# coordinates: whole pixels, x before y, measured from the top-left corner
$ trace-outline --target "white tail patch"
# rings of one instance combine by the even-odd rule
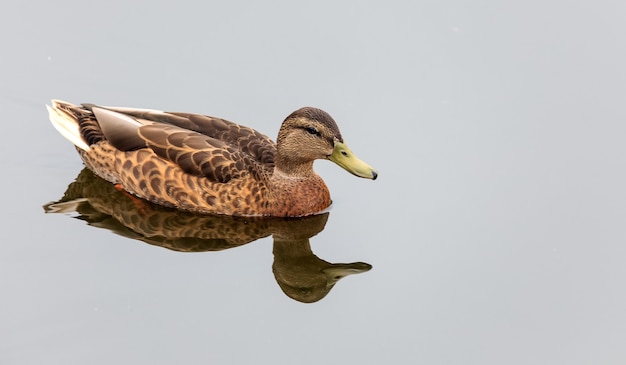
[[[52,124],[57,130],[63,136],[77,147],[86,151],[90,150],[90,148],[82,138],[80,132],[77,120],[72,116],[58,107],[56,100],[52,100],[52,107],[46,105],[49,114],[49,118]]]
[[[44,206],[45,212],[48,213],[52,213],[73,214],[78,212],[79,206],[82,202],[86,202],[89,200],[86,198],[79,198],[70,201],[50,203]]]

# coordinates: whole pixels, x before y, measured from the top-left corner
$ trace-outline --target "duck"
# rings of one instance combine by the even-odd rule
[[[296,217],[316,214],[329,208],[332,202],[329,190],[323,179],[313,169],[314,160],[330,160],[355,176],[375,180],[378,176],[377,171],[356,156],[347,146],[335,121],[326,111],[312,107],[303,107],[288,115],[280,127],[276,141],[253,129],[224,119],[198,114],[123,107],[108,107],[91,104],[78,105],[53,99],[50,106],[46,105],[51,123],[62,136],[73,143],[85,166],[97,175],[133,196],[159,205],[195,213],[237,216]]]

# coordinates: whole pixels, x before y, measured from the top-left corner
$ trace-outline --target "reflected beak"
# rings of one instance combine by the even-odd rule
[[[357,274],[369,271],[372,267],[371,265],[366,263],[360,262],[354,262],[356,263],[344,264],[334,264],[330,267],[322,270],[322,272],[326,275],[327,283],[327,287],[333,286],[337,281],[348,275]]]
[[[335,140],[333,153],[329,157],[329,159],[349,172],[357,176],[374,180],[377,178],[378,174],[373,168],[355,156],[345,143]]]

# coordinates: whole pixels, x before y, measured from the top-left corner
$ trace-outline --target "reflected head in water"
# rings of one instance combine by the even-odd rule
[[[319,258],[312,252],[308,238],[299,240],[280,240],[274,235],[273,251],[274,255],[273,272],[277,282],[285,294],[291,298],[304,303],[312,303],[320,300],[328,294],[338,280],[348,275],[362,273],[370,270],[372,266],[366,263],[358,262],[345,264],[339,263],[332,264]]]
[[[298,301],[309,303],[318,301],[327,295],[339,279],[351,274],[360,273],[370,270],[372,265],[360,262],[345,264],[333,264],[316,257],[311,250],[309,239],[324,229],[330,213],[326,213],[300,218],[250,218],[194,214],[149,203],[131,196],[96,176],[89,169],[83,169],[74,182],[69,185],[61,200],[44,205],[44,210],[49,213],[77,214],[76,218],[86,221],[89,225],[107,229],[119,235],[180,252],[195,252],[218,251],[240,246],[271,235],[274,241],[273,247],[274,257],[273,270],[276,281],[285,294]]]
[[[338,280],[349,275],[365,272],[371,269],[371,265],[362,262],[348,263],[330,263],[319,258],[312,252],[309,239],[323,230],[329,215],[325,213],[320,215],[297,219],[276,221],[273,227],[273,246],[274,262],[272,267],[275,279],[285,294],[291,298],[301,302],[310,303],[318,301],[326,296]]]

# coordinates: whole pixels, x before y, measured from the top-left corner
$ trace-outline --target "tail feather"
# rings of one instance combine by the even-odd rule
[[[89,146],[82,138],[77,118],[62,108],[61,105],[68,103],[56,100],[52,100],[52,107],[46,105],[49,115],[49,119],[57,131],[77,147],[86,151],[90,150]]]

